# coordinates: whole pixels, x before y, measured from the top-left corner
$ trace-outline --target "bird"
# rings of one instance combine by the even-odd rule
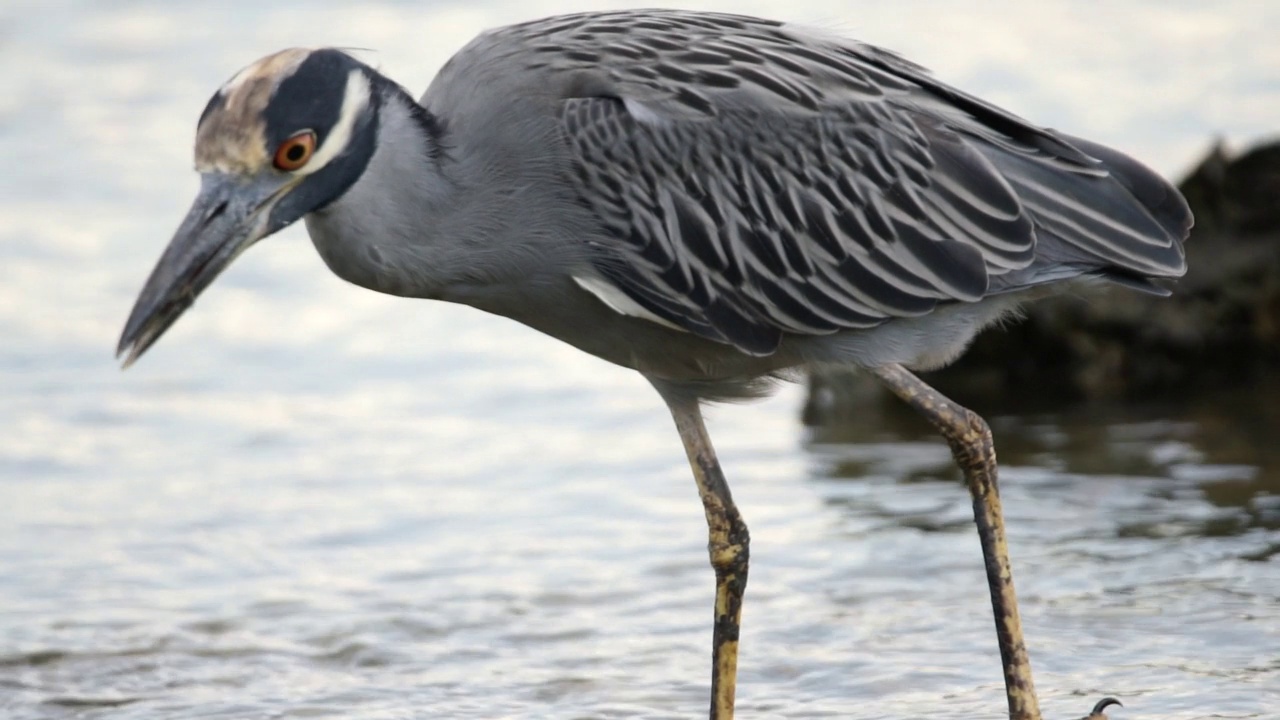
[[[757,398],[814,366],[840,366],[868,373],[929,420],[948,442],[971,494],[990,587],[1010,717],[1040,718],[1012,582],[991,432],[980,416],[934,390],[914,374],[952,362],[976,334],[1040,297],[1084,284],[1111,283],[1162,296],[1186,268],[1183,245],[1194,220],[1182,196],[1155,172],[1118,150],[1036,124],[950,85],[899,54],[818,28],[742,15],[676,10],[628,10],[560,15],[484,31],[449,59],[420,98],[344,49],[288,48],[247,65],[214,93],[197,122],[194,154],[199,193],[138,295],[116,349],[126,368],[150,348],[241,253],[260,240],[301,220],[327,268],[351,284],[397,296],[459,303],[515,321],[645,377],[669,409],[686,452],[708,522],[708,550],[715,577],[709,717],[727,720],[734,714],[740,622],[749,566],[749,530],[732,496],[702,418],[704,404]]]

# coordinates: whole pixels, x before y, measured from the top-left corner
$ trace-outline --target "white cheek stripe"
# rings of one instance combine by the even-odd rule
[[[360,70],[352,70],[348,77],[338,121],[324,142],[316,151],[308,162],[293,174],[300,175],[307,175],[318,171],[340,154],[350,142],[357,118],[365,109],[370,101],[371,91],[368,80]]]
[[[620,314],[650,321],[669,328],[685,332],[682,328],[654,314],[641,306],[616,287],[601,278],[595,277],[583,277],[574,275],[573,279],[578,285],[593,295],[611,309]]]

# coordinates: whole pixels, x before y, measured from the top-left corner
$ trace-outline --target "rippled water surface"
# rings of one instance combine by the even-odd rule
[[[366,57],[417,92],[449,54],[482,27],[572,8],[554,3],[238,2],[9,2],[0,7],[0,544],[0,715],[9,718],[494,718],[695,717],[705,711],[712,585],[702,513],[669,417],[644,381],[503,320],[440,304],[399,300],[348,287],[328,274],[298,229],[249,252],[137,368],[122,375],[110,357],[116,335],[141,281],[194,194],[190,134],[208,94],[243,64],[282,46],[331,44],[377,49]],[[1105,693],[1126,700],[1116,718],[1275,718],[1280,701],[1280,420],[1273,381],[1211,396],[1031,414],[996,398],[974,406],[991,418],[1002,456],[1005,506],[1029,643],[1047,715],[1076,718]],[[1003,709],[999,667],[969,504],[942,446],[905,410],[874,402],[852,423],[805,430],[797,420],[802,391],[790,387],[768,403],[712,410],[711,429],[754,538],[739,687],[742,717],[997,718]],[[1239,140],[1272,131],[1280,111],[1278,5],[1259,2],[1120,2],[1088,6],[1067,2],[737,3],[720,6],[837,28],[903,51],[952,80],[1045,123],[1127,148],[1170,175],[1186,168],[1215,133]]]

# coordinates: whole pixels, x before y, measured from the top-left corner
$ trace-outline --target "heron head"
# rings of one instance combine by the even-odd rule
[[[374,151],[378,121],[378,99],[373,89],[377,76],[372,69],[337,49],[290,49],[265,57],[241,71],[213,95],[200,118],[196,132],[195,167],[202,177],[199,194],[143,287],[123,331],[117,351],[127,367],[146,351],[240,253],[252,244],[336,200],[360,177]]]

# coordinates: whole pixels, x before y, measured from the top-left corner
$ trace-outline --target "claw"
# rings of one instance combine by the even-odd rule
[[[1081,720],[1108,720],[1103,710],[1112,705],[1123,707],[1123,704],[1117,699],[1113,697],[1106,697],[1096,703],[1092,709],[1089,715]]]

